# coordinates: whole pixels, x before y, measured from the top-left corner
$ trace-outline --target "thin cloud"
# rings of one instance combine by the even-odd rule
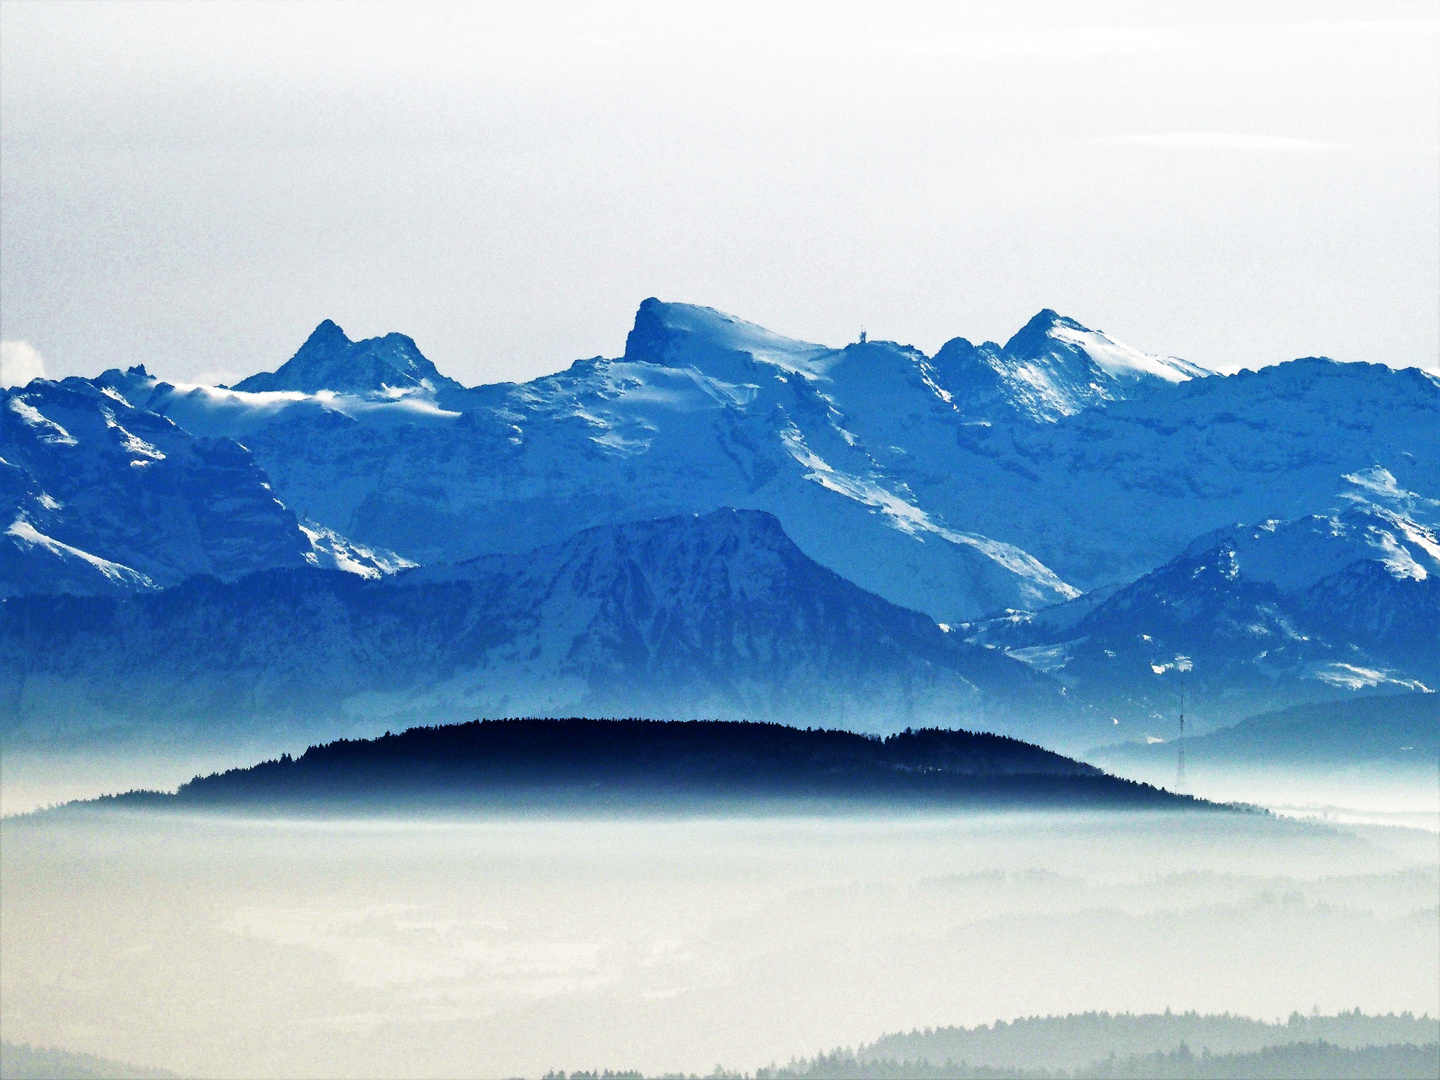
[[[1331,151],[1350,151],[1362,149],[1358,144],[1322,141],[1297,138],[1225,132],[1174,132],[1162,133],[1103,136],[1087,140],[1090,145],[1173,148],[1220,149],[1304,152]]]
[[[45,367],[43,358],[39,351],[25,341],[0,341],[0,388],[7,388],[24,386],[34,379],[45,377]]]
[[[1433,34],[1440,33],[1440,20],[1355,20],[1351,21],[1325,21],[1265,24],[1243,24],[1237,27],[1239,31],[1252,34],[1346,34],[1367,33],[1400,35]]]
[[[1076,28],[1058,32],[999,32],[927,39],[896,39],[867,42],[861,48],[913,56],[984,58],[1037,57],[1058,57],[1076,55],[1144,54],[1159,51],[1169,51],[1195,47],[1191,40],[1169,29],[1112,27],[1108,28]]]

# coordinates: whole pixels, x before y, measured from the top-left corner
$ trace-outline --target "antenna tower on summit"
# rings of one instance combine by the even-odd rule
[[[1180,684],[1179,737],[1178,744],[1177,775],[1176,792],[1182,792],[1186,784],[1184,730],[1184,679],[1185,669],[1182,665],[1179,670]]]

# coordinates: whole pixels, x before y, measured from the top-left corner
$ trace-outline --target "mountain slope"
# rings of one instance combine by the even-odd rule
[[[1070,619],[1012,615],[964,628],[970,641],[1000,646],[1064,682],[1093,707],[1126,724],[1174,715],[1178,702],[1178,670],[1185,669],[1192,711],[1211,725],[1299,701],[1326,699],[1357,692],[1435,689],[1440,683],[1440,541],[1434,530],[1373,503],[1353,498],[1332,513],[1219,530],[1195,540],[1179,557]]]
[[[805,557],[766,513],[723,510],[713,514],[593,529],[559,545],[518,556],[490,556],[457,566],[426,567],[380,581],[323,571],[269,571],[228,584],[201,578],[154,595],[126,599],[30,597],[8,599],[0,611],[0,702],[10,738],[43,738],[107,723],[168,730],[271,726],[325,733],[480,715],[600,714],[783,719],[883,732],[920,722],[1013,721],[1011,729],[1051,730],[1069,711],[1057,685],[1000,653],[967,645],[926,618],[869,594]]]
[[[1051,424],[1004,424],[964,428],[940,509],[964,505],[969,528],[1016,543],[1082,589],[1133,579],[1174,557],[1195,537],[1236,521],[1292,520],[1331,507],[1346,478],[1379,468],[1427,505],[1440,493],[1440,380],[1424,371],[1310,358],[1231,375],[1160,386],[1140,397],[1086,410]]]
[[[7,594],[43,587],[105,593],[176,583],[197,572],[232,578],[265,567],[303,565],[310,546],[293,515],[277,499],[248,449],[227,438],[198,438],[156,413],[132,407],[123,397],[79,378],[58,382],[36,380],[23,390],[0,390],[0,495],[7,531],[0,541],[0,591]]]
[[[1185,754],[1190,765],[1275,767],[1340,767],[1380,764],[1390,770],[1414,770],[1433,777],[1440,768],[1440,693],[1410,693],[1294,706],[1283,710],[1263,714],[1185,741]],[[1134,742],[1107,746],[1093,751],[1100,759],[1121,763],[1160,763],[1167,766],[1174,762],[1176,743],[1172,740],[1156,743]]]

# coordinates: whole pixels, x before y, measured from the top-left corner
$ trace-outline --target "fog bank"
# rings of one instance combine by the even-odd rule
[[[1433,833],[1392,828],[1332,827],[1252,816],[1111,814],[580,821],[518,819],[313,821],[69,812],[0,822],[0,1016],[7,1038],[208,1076],[501,1076],[580,1068],[709,1071],[716,1062],[746,1070],[901,1030],[1092,1010],[1235,1012],[1271,1020],[1310,1009],[1440,1012],[1435,972],[1440,955],[1440,858]]]

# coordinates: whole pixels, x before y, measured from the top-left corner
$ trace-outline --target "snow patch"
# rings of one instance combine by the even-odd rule
[[[1081,595],[1080,591],[1067,583],[1037,559],[1017,547],[976,534],[955,531],[935,523],[925,511],[873,481],[838,472],[808,447],[800,430],[792,421],[779,434],[794,460],[809,470],[803,478],[820,484],[830,490],[880,510],[894,528],[920,540],[926,531],[953,543],[973,547],[1016,575],[1049,592],[1071,600]]]
[[[1314,673],[1315,678],[1330,685],[1354,691],[1386,685],[1422,692],[1430,692],[1429,688],[1419,681],[1397,677],[1392,671],[1334,662],[1318,668]]]
[[[156,588],[155,583],[146,575],[127,566],[101,558],[52,538],[40,532],[28,521],[19,516],[6,531],[7,536],[13,537],[23,545],[30,548],[40,548],[61,560],[69,562],[80,561],[95,569],[114,585],[131,590],[151,590]]]
[[[35,407],[19,396],[10,397],[9,406],[27,425],[37,430],[37,439],[42,443],[50,445],[77,446],[78,442],[63,426],[47,418]]]
[[[1073,648],[1080,641],[1073,641],[1049,645],[1041,645],[1022,648],[1014,648],[1005,650],[1006,655],[1023,662],[1040,672],[1048,674],[1064,668],[1071,658]]]
[[[1134,378],[1149,376],[1173,383],[1185,382],[1199,375],[1207,374],[1204,369],[1177,358],[1152,356],[1130,346],[1113,341],[1102,332],[1080,329],[1058,321],[1048,333],[1052,338],[1083,350],[1104,372],[1114,378]]]
[[[415,567],[419,564],[384,548],[372,548],[360,545],[316,522],[308,520],[298,525],[311,544],[311,550],[303,555],[307,563],[316,567],[340,570],[372,580],[397,573],[401,570]]]

